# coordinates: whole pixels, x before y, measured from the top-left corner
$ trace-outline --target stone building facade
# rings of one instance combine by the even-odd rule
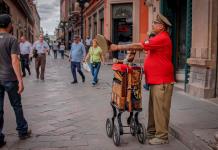
[[[40,33],[41,35],[40,26],[40,17],[38,12],[37,7],[35,3],[31,2],[30,5],[31,3],[31,8],[33,15],[35,21],[34,22],[33,32],[34,36],[34,41],[38,40]]]
[[[0,0],[0,3],[1,7],[0,13],[7,13],[11,15],[12,17],[14,30],[13,28],[13,35],[17,37],[19,40],[20,36],[25,35],[30,42],[33,42],[34,40],[35,22],[34,14],[32,8],[35,5],[32,0],[16,0],[18,1],[10,0]],[[37,24],[37,28],[39,28],[39,18],[36,23]],[[37,11],[36,8],[35,11]]]
[[[218,23],[218,0],[192,0],[192,36],[191,55],[188,62],[191,67],[188,93],[201,97],[206,98],[212,98],[218,96],[218,91],[217,89],[218,85],[217,74],[218,70],[217,65],[217,55],[218,29],[217,31]]]
[[[104,0],[94,1],[96,0],[92,0],[90,1],[89,2],[89,6],[84,12],[84,27],[85,31],[84,35],[85,37],[88,36],[93,39],[96,34],[104,34]]]

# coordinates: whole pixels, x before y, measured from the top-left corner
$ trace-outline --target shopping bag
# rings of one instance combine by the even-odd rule
[[[83,62],[83,69],[88,72],[92,71],[91,70],[87,62]]]

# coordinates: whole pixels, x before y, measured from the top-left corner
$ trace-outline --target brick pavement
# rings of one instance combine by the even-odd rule
[[[121,145],[119,148],[115,147],[112,140],[107,137],[105,131],[105,119],[110,116],[111,112],[110,101],[111,85],[110,87],[111,79],[111,75],[110,66],[103,66],[100,75],[100,80],[99,85],[93,88],[90,83],[91,77],[89,73],[85,73],[87,78],[85,83],[82,83],[79,77],[79,84],[75,85],[71,85],[72,78],[70,70],[70,66],[67,60],[63,60],[59,59],[55,60],[48,58],[47,61],[45,82],[35,80],[34,68],[34,64],[31,65],[33,75],[24,79],[25,85],[25,91],[22,96],[22,99],[25,115],[33,132],[32,138],[21,142],[17,137],[14,114],[9,105],[8,99],[5,102],[5,124],[4,131],[6,135],[7,145],[2,149],[6,150],[10,149],[11,150],[114,150],[118,149],[133,150],[137,149],[152,150],[187,150],[187,148],[173,137],[170,138],[170,144],[162,146],[150,146],[147,144],[143,145],[139,144],[136,138],[129,135],[122,136]],[[146,124],[145,112],[141,112],[140,119],[142,123]],[[124,119],[127,117],[125,114]]]

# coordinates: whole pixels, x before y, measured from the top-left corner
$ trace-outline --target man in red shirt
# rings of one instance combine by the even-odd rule
[[[168,144],[168,128],[170,116],[171,99],[173,90],[174,78],[174,70],[172,62],[172,44],[169,33],[168,34],[167,30],[171,25],[167,18],[160,14],[158,14],[156,19],[153,23],[153,32],[157,35],[145,42],[129,44],[125,45],[120,45],[110,44],[110,51],[125,50],[139,50],[137,51],[144,50],[148,52],[147,56],[144,62],[144,69],[146,81],[150,87],[149,110],[149,114],[147,130],[148,132],[149,144],[155,145],[162,144]]]

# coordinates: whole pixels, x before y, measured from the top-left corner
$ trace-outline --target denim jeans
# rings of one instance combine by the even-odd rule
[[[3,114],[4,114],[4,110],[3,105],[4,107],[4,98],[5,92],[7,92],[11,105],[12,106],[15,113],[16,120],[17,126],[16,131],[17,129],[18,133],[19,136],[24,135],[26,134],[28,130],[28,126],[27,122],[24,117],[23,112],[21,101],[21,95],[17,93],[18,89],[18,82],[16,81],[0,81],[0,141],[3,141],[4,139],[4,135],[2,132],[4,123],[4,119]]]
[[[62,60],[63,58],[64,60],[64,51],[62,50],[60,50]]]
[[[96,84],[98,81],[98,74],[100,69],[101,63],[102,62],[98,62],[94,68],[92,62],[90,65],[91,71],[93,78],[93,82],[91,83]]]
[[[77,71],[81,76],[83,80],[85,77],[82,71],[81,70],[81,63],[79,62],[71,62],[71,71],[75,82],[76,81],[77,81],[76,69]]]

